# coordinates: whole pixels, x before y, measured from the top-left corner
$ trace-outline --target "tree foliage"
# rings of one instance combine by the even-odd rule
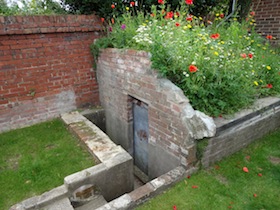
[[[70,12],[78,14],[90,14],[94,13],[102,17],[110,17],[112,14],[112,10],[111,5],[114,4],[115,6],[115,11],[122,12],[121,8],[123,8],[125,3],[128,7],[131,1],[127,0],[63,0],[63,4],[69,6]],[[192,13],[197,16],[204,16],[206,15],[216,7],[225,9],[228,5],[229,0],[194,0],[194,6],[192,10]],[[138,10],[141,10],[145,12],[150,12],[151,4],[158,4],[158,0],[139,0],[141,1],[136,1],[137,3]],[[179,5],[181,1],[179,0],[168,0],[168,4],[171,10],[175,10]]]
[[[0,15],[5,14],[5,13],[8,9],[8,8],[7,4],[5,0],[0,0]]]
[[[0,0],[0,15],[6,15],[4,16],[15,15],[37,15],[60,14],[64,14],[68,12],[59,4],[59,3],[52,0],[24,0],[20,1],[21,5],[20,8],[18,4],[14,2],[12,5],[8,6],[6,0]]]

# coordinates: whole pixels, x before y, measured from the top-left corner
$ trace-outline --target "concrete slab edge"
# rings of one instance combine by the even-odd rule
[[[39,209],[45,206],[63,198],[67,197],[68,189],[63,185],[44,193],[41,195],[29,198],[25,200],[24,200],[20,203],[16,204],[9,209],[11,210],[30,210]]]
[[[238,112],[228,119],[224,118],[215,118],[214,120],[217,127],[217,131],[216,136],[218,135],[225,130],[229,129],[235,126],[240,124],[245,123],[255,118],[258,118],[272,113],[276,113],[280,108],[280,98],[278,97],[268,97],[257,100],[251,108],[245,109]]]
[[[187,176],[196,172],[197,172],[198,168],[192,168],[186,171],[183,167],[179,166],[165,174],[158,177],[149,182],[133,191],[113,200],[110,202],[96,209],[97,210],[127,210],[132,209],[142,204],[148,200],[149,199],[155,196],[160,194],[186,177]]]

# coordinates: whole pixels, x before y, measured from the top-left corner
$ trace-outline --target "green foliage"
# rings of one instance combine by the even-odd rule
[[[67,11],[63,9],[63,7],[57,2],[55,2],[51,0],[30,0],[32,1],[24,0],[20,2],[24,5],[20,7],[16,4],[10,5],[12,6],[7,6],[7,4],[4,0],[0,0],[0,15],[8,16],[15,15],[41,15],[62,14],[67,14]]]
[[[269,46],[269,40],[265,40],[253,31],[255,23],[252,16],[249,16],[247,21],[239,23],[235,17],[224,23],[222,13],[217,13],[209,19],[193,16],[190,12],[195,5],[187,5],[182,0],[181,7],[173,11],[166,5],[153,5],[151,8],[151,15],[143,12],[138,12],[136,16],[133,7],[121,16],[115,16],[115,24],[111,24],[107,37],[96,42],[96,47],[100,42],[104,47],[109,46],[117,48],[130,48],[148,51],[152,53],[152,67],[157,70],[164,76],[168,78],[183,90],[185,94],[189,99],[194,108],[204,112],[211,116],[216,116],[230,114],[250,105],[258,98],[270,95],[275,95],[280,93],[280,75],[279,54]],[[125,24],[125,29],[121,28]]]
[[[72,13],[85,14],[90,14],[95,13],[100,16],[107,18],[112,17],[114,13],[118,12],[119,14],[123,14],[124,11],[123,8],[129,6],[131,1],[115,0],[63,0],[64,5],[70,6],[70,10]],[[215,7],[228,7],[228,0],[195,0],[194,3],[195,7],[192,8],[192,14],[199,15],[203,16],[209,13]],[[141,1],[134,1],[137,2],[137,10],[145,13],[149,13],[151,9],[151,6],[157,4],[159,0],[139,0]],[[170,0],[168,2],[170,9],[175,10],[180,4],[181,0]],[[113,3],[116,7],[113,11],[111,6]]]
[[[250,10],[251,5],[252,1],[253,0],[245,0],[247,1],[241,0],[237,0],[236,3],[236,7],[238,14],[238,19],[241,23],[242,20],[245,20]],[[229,5],[229,11],[232,11],[232,8],[233,0],[230,0]]]
[[[51,121],[39,124],[29,127],[0,134],[0,209],[6,210],[12,205],[23,200],[50,190],[63,184],[64,177],[73,173],[92,166],[94,165],[92,157],[86,150],[79,146],[78,140],[73,137],[67,130],[61,120],[56,119]]]
[[[148,201],[143,205],[137,208],[137,210],[175,209],[182,210],[190,209],[195,210],[204,210],[209,209],[213,210],[236,209],[244,209],[248,210],[265,209],[270,210],[279,208],[280,180],[280,146],[279,142],[280,136],[280,129],[262,139],[255,142],[247,148],[225,159],[214,166],[205,170],[201,170],[197,173],[183,180],[171,188],[161,195]],[[241,168],[247,167],[250,172],[246,173]]]
[[[111,6],[112,4],[121,5],[122,1],[123,0],[114,0],[116,1],[108,0],[63,0],[64,4],[66,7],[70,7],[69,8],[72,13],[79,14],[90,14],[95,13],[100,16],[103,17],[110,17],[110,15],[112,11]]]
[[[207,138],[203,138],[205,139],[197,140],[197,145],[196,143],[197,147],[197,150],[196,155],[198,160],[200,161],[203,156],[204,153],[206,148],[207,148],[208,144],[208,140],[210,139]]]

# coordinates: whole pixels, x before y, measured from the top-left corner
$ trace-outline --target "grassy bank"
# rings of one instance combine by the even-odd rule
[[[262,209],[269,210],[279,209],[280,203],[280,129],[275,132],[254,143],[241,151],[218,163],[212,167],[206,170],[202,170],[190,177],[186,177],[184,180],[168,191],[143,205],[137,210],[173,210],[214,210],[235,209],[258,210]]]
[[[40,194],[53,188],[62,185],[64,177],[87,167],[93,166],[93,160],[90,154],[79,146],[78,140],[73,137],[67,130],[62,121],[58,119],[55,120],[39,124],[26,128],[16,130],[0,134],[0,209],[6,210],[12,205],[24,199]]]

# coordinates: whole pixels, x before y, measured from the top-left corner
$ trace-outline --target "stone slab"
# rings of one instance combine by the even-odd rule
[[[44,207],[39,210],[74,210],[74,209],[70,202],[68,198],[64,198],[62,199],[61,199]]]

